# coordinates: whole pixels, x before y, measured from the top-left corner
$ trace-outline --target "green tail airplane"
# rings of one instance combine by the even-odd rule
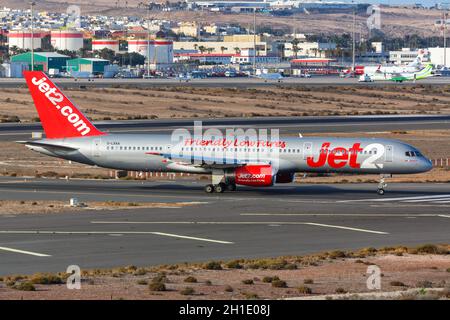
[[[433,76],[432,72],[433,68],[433,64],[427,64],[425,68],[417,72],[411,73],[403,73],[392,77],[390,80],[395,82],[399,82],[419,80],[425,79]]]

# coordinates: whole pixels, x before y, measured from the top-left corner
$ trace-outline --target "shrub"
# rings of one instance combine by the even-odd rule
[[[137,284],[140,285],[147,285],[148,283],[148,281],[144,279],[141,279],[137,281]]]
[[[287,283],[285,281],[281,280],[273,280],[272,283],[272,287],[281,288],[287,288]]]
[[[189,283],[196,283],[197,281],[197,279],[196,278],[192,276],[188,276],[188,277],[184,279],[184,282]]]
[[[144,268],[140,268],[136,270],[133,274],[137,276],[141,276],[146,274],[147,272],[148,271]]]
[[[242,280],[242,283],[247,285],[251,285],[255,283],[254,282],[252,279],[244,279],[246,280]]]
[[[446,272],[450,272],[450,268],[448,268],[447,267]]]
[[[40,273],[33,275],[31,278],[31,283],[36,284],[50,285],[51,284],[60,284],[64,282],[62,280],[60,276],[49,274],[38,274]]]
[[[432,282],[427,280],[425,280],[417,282],[416,287],[421,288],[431,288],[433,287],[433,283]]]
[[[338,250],[333,251],[328,253],[329,258],[334,259],[340,258],[344,258],[346,257],[346,253],[342,251]]]
[[[402,287],[406,286],[403,282],[399,281],[391,281],[390,284],[391,286],[395,286]]]
[[[11,287],[17,290],[26,291],[36,291],[35,286],[30,282],[23,282],[16,284]]]
[[[196,292],[195,291],[192,287],[186,287],[180,291],[180,294],[185,295],[192,295]]]
[[[344,289],[345,288],[340,287],[338,288],[334,291],[338,294],[344,294],[348,292]]]
[[[303,283],[306,284],[313,284],[314,283],[313,279],[311,279],[307,278],[309,279],[304,279]]]
[[[212,285],[212,282],[210,280],[206,280],[205,283],[205,285],[210,286]]]
[[[161,274],[156,276],[152,279],[153,284],[154,283],[163,283],[167,282],[167,277],[165,275]]]
[[[211,270],[222,270],[222,267],[220,263],[216,261],[211,261],[209,262],[204,265],[204,269]]]
[[[267,283],[271,283],[276,280],[279,280],[279,277],[277,276],[272,277],[270,276],[265,276],[262,280],[262,282]]]
[[[416,248],[416,252],[420,254],[420,253],[427,254],[447,254],[448,252],[448,250],[444,248],[431,244],[426,244]]]
[[[166,288],[164,283],[160,282],[153,282],[149,284],[149,287],[150,291],[166,291]]]
[[[243,266],[242,266],[238,260],[235,260],[228,262],[226,265],[227,268],[232,269],[242,269]]]
[[[259,296],[255,293],[250,293],[252,292],[248,293],[244,292],[243,294],[246,299],[250,300],[254,300],[259,299]]]
[[[226,292],[232,292],[235,290],[229,285],[227,285],[224,290]]]
[[[297,288],[298,292],[301,294],[310,294],[312,293],[312,289],[309,287],[305,286],[301,286]]]

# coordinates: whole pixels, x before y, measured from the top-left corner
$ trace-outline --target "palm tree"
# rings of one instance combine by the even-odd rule
[[[199,46],[198,49],[203,55],[204,51],[206,51],[206,47],[202,45],[203,46]]]
[[[205,50],[210,54],[214,51],[214,50],[215,49],[210,47]]]
[[[223,46],[222,45],[220,49],[222,54],[223,54],[225,50],[227,50],[229,49]]]
[[[234,49],[236,53],[236,54],[240,54],[241,52],[240,48],[239,47],[235,47]]]
[[[292,41],[292,50],[294,53],[294,58],[297,59],[298,57],[298,52],[299,50],[298,45],[300,41],[296,38],[295,37]]]

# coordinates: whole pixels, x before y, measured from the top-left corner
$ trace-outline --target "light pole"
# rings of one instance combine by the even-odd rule
[[[254,44],[253,59],[253,69],[255,76],[256,74],[256,5],[254,8],[254,22],[253,20],[254,26],[253,25],[254,30],[253,43]]]
[[[31,12],[31,70],[34,71],[34,13],[33,9],[35,4],[35,2],[30,2]]]
[[[148,4],[147,19],[147,78],[150,78],[150,19],[150,4]]]
[[[447,53],[446,55],[447,49],[447,38],[446,34],[447,22],[448,14],[447,12],[443,14],[443,28],[444,46],[444,69],[447,65]]]
[[[355,29],[356,27],[356,11],[354,5],[354,1],[352,1],[353,5],[353,15],[352,34],[352,68],[353,76],[355,76],[356,62],[356,47],[355,49],[356,43],[355,35],[356,31]]]

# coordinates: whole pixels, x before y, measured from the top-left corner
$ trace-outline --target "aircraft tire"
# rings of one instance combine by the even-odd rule
[[[385,190],[383,189],[378,189],[377,193],[380,195],[384,195],[385,194]]]
[[[215,189],[213,185],[211,184],[207,184],[209,185],[206,185],[204,189],[206,193],[212,193],[216,190],[213,189]]]
[[[226,185],[222,183],[217,184],[219,185],[214,186],[214,191],[218,193],[223,193],[225,191],[226,187]]]

